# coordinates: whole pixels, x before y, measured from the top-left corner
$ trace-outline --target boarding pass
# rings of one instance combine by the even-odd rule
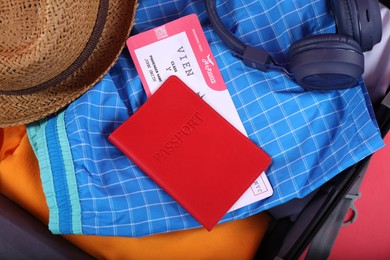
[[[203,31],[197,16],[195,14],[191,14],[150,30],[135,35],[129,38],[126,43],[136,67],[145,90],[148,96],[153,94],[169,76],[173,75],[177,76],[215,110],[243,134],[248,136],[238,114],[209,45]],[[259,177],[233,206],[230,211],[237,209],[273,195],[273,190],[264,172]]]

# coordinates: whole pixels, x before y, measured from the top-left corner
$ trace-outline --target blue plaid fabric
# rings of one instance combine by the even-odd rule
[[[137,110],[147,99],[137,73],[126,48],[114,66],[97,85],[59,114],[27,126],[29,137],[39,161],[44,189],[50,211],[49,228],[55,233],[88,234],[137,237],[153,234],[199,227],[199,223],[107,140],[108,135]],[[241,219],[286,202],[294,198],[301,198],[320,186],[346,168],[379,149],[383,144],[374,119],[366,89],[362,80],[357,87],[340,91],[306,91],[281,72],[261,72],[247,67],[223,44],[210,25],[203,1],[192,0],[163,1],[159,0],[140,1],[132,34],[147,30],[192,13],[197,14],[238,112],[250,139],[272,156],[272,165],[265,171],[274,189],[273,196],[227,214],[220,222]],[[217,1],[218,12],[226,26],[244,42],[269,51],[278,63],[287,66],[287,51],[291,42],[311,34],[334,33],[335,25],[325,0],[256,0],[224,1]]]

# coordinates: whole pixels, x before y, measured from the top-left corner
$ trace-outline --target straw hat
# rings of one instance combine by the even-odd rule
[[[29,123],[56,112],[67,105],[85,92],[97,82],[109,69],[116,60],[123,47],[132,26],[136,4],[136,0],[42,0],[8,0],[0,2],[0,127]]]

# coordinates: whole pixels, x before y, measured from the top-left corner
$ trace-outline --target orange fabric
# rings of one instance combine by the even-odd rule
[[[100,259],[251,259],[261,240],[269,221],[269,216],[265,213],[261,213],[246,219],[219,225],[209,232],[204,229],[196,229],[176,232],[140,238],[92,236],[82,235],[64,235],[64,237],[93,256]],[[28,140],[25,127],[20,126],[0,129],[0,192],[23,207],[45,223],[47,223],[49,211],[45,199],[40,179],[38,163]]]

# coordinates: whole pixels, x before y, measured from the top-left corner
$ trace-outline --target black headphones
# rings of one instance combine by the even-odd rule
[[[307,89],[315,89],[319,90],[348,88],[356,85],[364,70],[364,59],[363,52],[371,50],[376,43],[380,42],[382,35],[382,28],[379,2],[375,0],[329,0],[330,4],[330,8],[335,18],[337,34],[331,34],[311,35],[291,44],[288,51],[289,65],[287,69],[278,65],[266,51],[247,45],[242,42],[231,32],[224,26],[217,13],[216,6],[216,0],[206,0],[206,9],[213,27],[224,43],[243,59],[244,64],[262,71],[273,70],[281,70],[286,72],[290,77],[294,77],[296,82],[303,87]]]

